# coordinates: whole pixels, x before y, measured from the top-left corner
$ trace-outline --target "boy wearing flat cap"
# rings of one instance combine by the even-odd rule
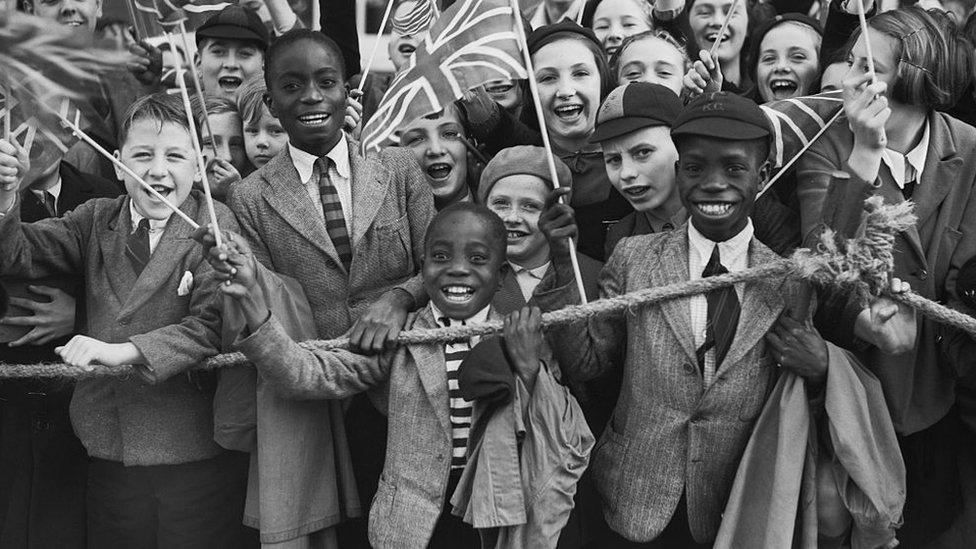
[[[777,363],[809,380],[822,381],[827,367],[827,346],[814,330],[781,314],[797,302],[797,285],[794,281],[765,279],[646,307],[621,317],[593,319],[584,324],[566,325],[549,332],[553,350],[565,372],[583,380],[607,373],[614,364],[623,364],[623,385],[613,416],[594,452],[591,468],[613,538],[605,545],[617,547],[708,547],[714,541],[737,467],[755,421],[778,374]],[[745,269],[775,260],[777,256],[754,238],[750,215],[759,185],[768,175],[769,130],[764,114],[751,100],[720,92],[703,95],[688,105],[675,120],[671,133],[679,156],[675,165],[678,193],[690,219],[675,230],[623,239],[617,246],[600,276],[600,297],[612,297],[642,289]],[[536,300],[544,311],[579,302],[567,257],[554,254],[555,288],[537,288]],[[571,208],[555,204],[544,213],[541,225],[551,240],[574,232]]]
[[[595,130],[589,138],[589,142],[601,144],[607,174],[612,185],[628,201],[635,211],[627,215],[609,229],[605,246],[607,258],[622,238],[671,230],[680,225],[687,217],[678,195],[673,166],[679,157],[669,131],[682,108],[682,104],[673,91],[659,84],[644,82],[634,82],[618,87],[609,94],[597,113]]]

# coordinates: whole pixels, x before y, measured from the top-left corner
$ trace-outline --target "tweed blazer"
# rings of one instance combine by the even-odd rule
[[[528,304],[521,291],[515,272],[510,266],[506,264],[499,289],[495,294],[492,300],[492,306],[495,311],[503,315],[510,313],[527,305],[535,305],[534,300],[530,298]],[[578,257],[581,275],[588,300],[596,300],[599,295],[598,282],[603,263],[593,259],[585,255],[579,254]],[[543,280],[554,275],[551,265],[545,272]],[[543,286],[542,280],[539,286]]]
[[[0,273],[29,278],[77,273],[84,275],[88,325],[85,334],[108,343],[133,342],[147,359],[143,377],[85,379],[76,384],[70,411],[74,429],[91,456],[134,465],[177,464],[209,458],[221,452],[212,437],[212,391],[203,390],[182,373],[218,351],[220,343],[220,304],[213,272],[190,235],[193,229],[175,215],[171,217],[143,273],[137,278],[124,252],[132,228],[128,197],[91,199],[61,218],[50,218],[30,224],[20,222],[19,207],[0,218]],[[201,194],[192,192],[180,209],[201,224],[210,222]],[[228,209],[216,203],[220,227],[235,231],[237,226]],[[178,291],[188,272],[193,280],[193,289],[184,296]]]
[[[963,263],[976,255],[976,129],[943,113],[933,112],[929,116],[930,139],[925,165],[912,197],[917,218],[915,226],[896,235],[894,247],[894,276],[910,283],[912,290],[925,297],[965,311],[956,291],[956,278]],[[872,370],[881,382],[896,431],[901,434],[909,434],[927,428],[945,416],[955,401],[955,371],[943,348],[948,329],[925,317],[919,317],[916,344],[912,352],[889,356],[873,346],[867,347],[853,337],[853,325],[862,305],[854,301],[826,300],[818,314],[822,319],[818,326],[824,336],[839,345],[856,351],[859,359]],[[819,220],[830,179],[837,170],[847,171],[847,161],[853,146],[853,136],[842,118],[802,157],[798,165],[798,189],[805,232]],[[847,187],[864,189],[863,195],[879,194],[888,203],[902,203],[904,197],[883,164],[878,177],[874,182],[865,182],[851,175]]]
[[[412,345],[401,347],[378,356],[363,356],[343,350],[311,351],[302,348],[286,335],[280,323],[273,317],[236,346],[256,365],[260,374],[283,394],[295,399],[328,399],[343,398],[371,388],[380,387],[388,390],[386,397],[389,422],[388,442],[384,468],[369,514],[369,540],[373,547],[415,548],[427,545],[444,505],[450,470],[452,441],[447,373],[443,344]],[[416,314],[412,327],[418,329],[438,327],[428,306]],[[499,316],[490,310],[488,320],[499,320]],[[365,370],[379,373],[373,376],[362,375]]]
[[[296,279],[303,287],[311,305],[319,336],[325,338],[337,337],[347,331],[358,317],[385,291],[397,287],[404,289],[421,302],[424,296],[419,272],[426,229],[434,213],[432,192],[414,158],[404,149],[393,148],[363,156],[356,141],[349,139],[352,197],[352,232],[353,258],[348,272],[341,262],[322,220],[321,203],[313,203],[297,173],[287,148],[233,189],[230,204],[258,260],[270,269]]]
[[[795,292],[794,283],[777,280],[762,280],[744,285],[739,325],[733,343],[712,384],[706,388],[697,365],[688,298],[677,299],[617,316],[566,326],[549,332],[550,344],[563,370],[579,379],[588,379],[609,371],[616,364],[623,364],[623,384],[612,418],[594,450],[591,468],[596,486],[603,499],[605,517],[613,530],[634,541],[647,542],[659,535],[672,518],[682,493],[686,494],[690,529],[697,542],[708,543],[715,537],[739,460],[752,428],[777,374],[775,364],[767,353],[764,337]],[[622,239],[601,274],[601,297],[611,297],[642,289],[689,280],[687,224],[674,231]],[[561,287],[536,290],[535,299],[544,310],[554,310],[579,302],[574,283]],[[749,245],[749,266],[771,262],[778,257],[754,238]]]

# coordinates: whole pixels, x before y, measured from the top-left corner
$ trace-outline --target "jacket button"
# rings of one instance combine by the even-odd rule
[[[919,280],[923,281],[927,280],[928,276],[928,274],[927,270],[922,269],[924,270],[919,271],[917,275],[919,279]]]
[[[444,454],[437,454],[436,458],[438,462],[439,461],[443,461],[444,459]]]
[[[119,321],[119,325],[123,326],[127,326],[129,323],[130,322],[129,319],[125,318],[126,319],[120,319]]]
[[[692,375],[696,372],[696,369],[691,363],[688,362],[684,363],[684,369],[687,374]]]

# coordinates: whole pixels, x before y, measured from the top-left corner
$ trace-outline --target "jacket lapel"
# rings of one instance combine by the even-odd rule
[[[450,436],[451,430],[449,414],[449,402],[446,367],[443,344],[431,344],[427,345],[410,345],[408,351],[412,356],[426,394],[444,431]],[[429,308],[425,307],[419,314],[413,327],[417,329],[434,328],[438,327]]]
[[[959,178],[959,172],[965,161],[957,153],[951,132],[943,115],[936,113],[931,116],[929,149],[922,175],[913,197],[916,203],[915,212],[918,220],[915,226],[923,226],[929,217],[935,213]],[[917,241],[918,247],[917,252],[924,263],[924,251],[920,241]],[[918,238],[917,229],[914,236]]]
[[[354,218],[352,225],[352,241],[354,248],[360,241],[372,224],[388,190],[386,183],[387,169],[373,157],[367,157],[362,155],[359,142],[349,139],[349,148],[351,173],[350,182],[352,195]]]
[[[97,235],[99,248],[101,252],[104,265],[103,273],[119,302],[125,302],[132,290],[136,281],[136,276],[131,264],[125,254],[127,239],[132,230],[131,218],[129,211],[130,198],[120,201],[121,209],[105,222],[104,230]]]
[[[646,265],[644,270],[650,280],[649,287],[663,286],[689,280],[688,261],[689,246],[686,225],[671,232],[668,236],[655,265]],[[690,360],[696,361],[695,347],[692,330],[688,299],[672,299],[661,303],[660,308],[672,331],[680,343]]]
[[[741,360],[769,330],[773,323],[777,320],[785,305],[782,295],[783,279],[765,279],[746,284],[742,302],[739,324],[732,344],[725,358],[716,373],[720,373]],[[749,247],[749,267],[767,264],[780,258],[753,237]]]
[[[180,258],[186,254],[187,248],[195,246],[195,242],[190,237],[193,230],[190,225],[172,214],[143,272],[135,281],[131,291],[118,314],[120,318],[139,310],[160,291],[167,288],[166,281],[174,271],[182,265]],[[200,208],[198,202],[192,194],[184,202],[180,209],[190,217],[202,223],[204,220],[197,219]],[[208,217],[205,221],[210,222]],[[199,200],[203,199],[201,194]]]
[[[526,303],[517,280],[514,270],[510,265],[506,264],[504,270],[500,287],[492,300],[492,308],[504,314],[515,311],[526,305]]]
[[[338,267],[344,271],[345,269],[325,228],[321,213],[316,210],[293,164],[290,154],[286,149],[285,153],[277,156],[269,162],[267,172],[263,175],[267,185],[264,194],[265,200],[298,234],[323,251],[333,259]]]

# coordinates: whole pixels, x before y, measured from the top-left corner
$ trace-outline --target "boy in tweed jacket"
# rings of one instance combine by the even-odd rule
[[[16,182],[3,181],[0,199],[0,274],[29,277],[75,274],[84,276],[88,327],[56,351],[64,362],[81,369],[96,363],[112,366],[136,364],[140,376],[87,378],[77,382],[70,408],[71,423],[91,458],[88,480],[88,545],[92,547],[239,547],[247,456],[223,451],[213,440],[212,392],[185,372],[218,350],[220,339],[220,303],[212,268],[199,255],[189,226],[129,176],[121,173],[128,195],[114,199],[92,199],[64,216],[30,224],[21,222]],[[178,98],[162,94],[145,97],[132,105],[121,125],[119,159],[198,224],[210,222],[201,194],[190,191],[198,175],[187,119]],[[233,217],[225,207],[216,204],[220,227],[237,228]]]

